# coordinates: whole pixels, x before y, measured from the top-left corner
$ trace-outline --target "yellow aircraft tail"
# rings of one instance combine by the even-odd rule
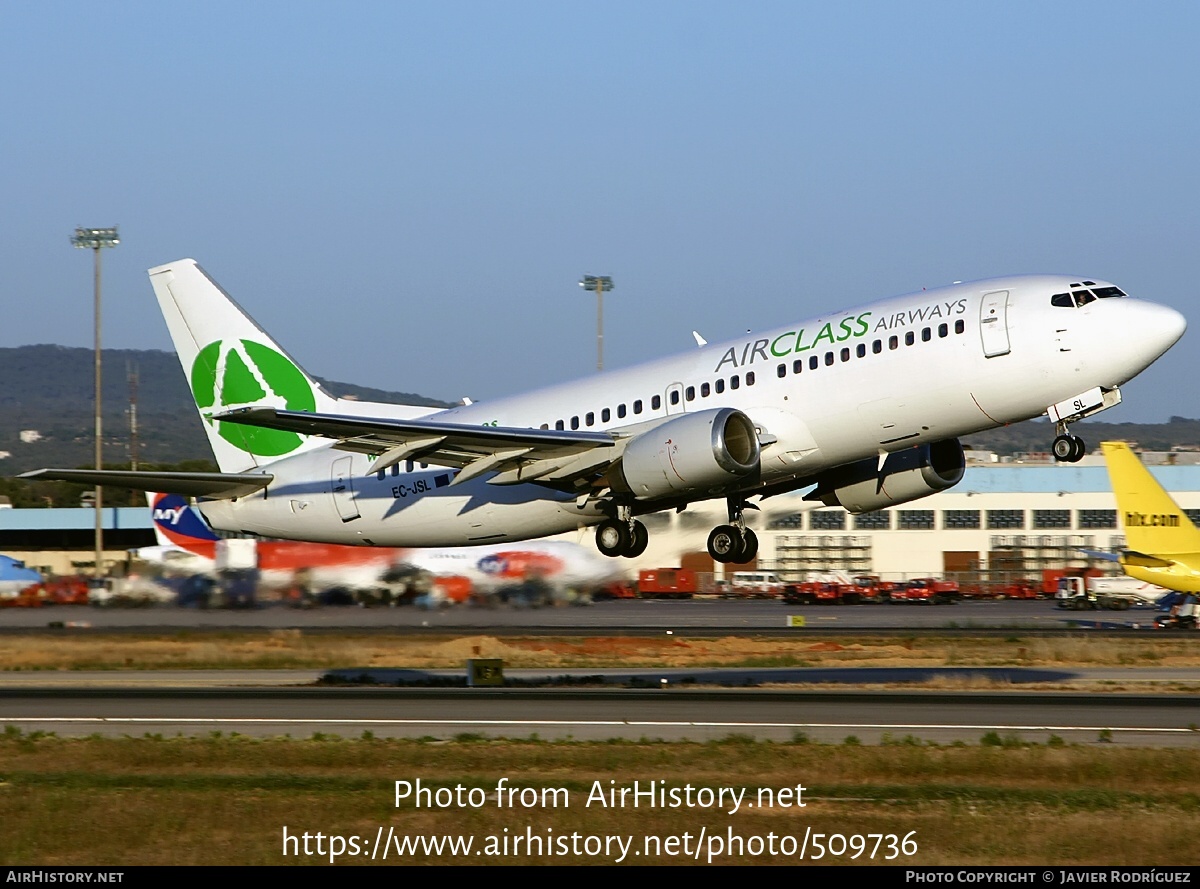
[[[1102,442],[1101,446],[1106,462],[1128,548],[1142,554],[1159,556],[1200,553],[1200,533],[1183,511],[1124,442]]]

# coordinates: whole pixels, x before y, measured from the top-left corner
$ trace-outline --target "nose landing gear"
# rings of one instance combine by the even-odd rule
[[[1060,462],[1078,462],[1086,453],[1086,444],[1080,437],[1070,434],[1067,430],[1066,424],[1062,422],[1059,426],[1059,433],[1054,440],[1052,446],[1052,451],[1056,460]]]

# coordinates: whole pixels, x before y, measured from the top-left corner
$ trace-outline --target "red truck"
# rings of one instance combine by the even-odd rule
[[[955,603],[960,596],[958,583],[954,581],[941,580],[936,578],[917,578],[910,581],[901,588],[893,591],[890,598],[890,602],[913,602],[933,605]]]
[[[638,595],[643,598],[690,598],[699,592],[699,582],[695,571],[682,568],[659,568],[657,569],[644,569],[639,572],[637,587]]]

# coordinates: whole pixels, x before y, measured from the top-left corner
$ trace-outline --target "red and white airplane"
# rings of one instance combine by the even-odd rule
[[[366,592],[386,586],[390,578],[421,570],[437,578],[465,578],[473,595],[489,595],[504,587],[535,580],[549,584],[554,591],[592,592],[619,580],[618,566],[587,548],[567,541],[538,541],[478,547],[417,548],[379,548],[269,539],[223,538],[213,531],[186,498],[176,494],[153,493],[148,495],[158,545],[134,550],[136,556],[173,574],[215,576],[223,566],[258,569],[262,587],[287,591],[302,583],[313,593],[337,588],[352,592]],[[462,586],[441,585],[442,595],[453,597]]]

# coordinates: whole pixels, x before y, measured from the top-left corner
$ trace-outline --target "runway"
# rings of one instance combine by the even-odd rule
[[[800,738],[823,743],[841,743],[850,735],[865,743],[978,742],[986,735],[1047,744],[1054,735],[1070,743],[1112,743],[1135,746],[1200,748],[1200,705],[1193,695],[1103,695],[1056,692],[831,691],[630,689],[623,690],[291,689],[253,687],[237,689],[170,688],[0,691],[0,722],[27,732],[53,732],[61,736],[235,733],[252,736],[314,735],[451,738],[465,733],[492,737],[593,740],[617,738],[705,741],[739,735],[784,743]]]
[[[16,673],[0,674],[0,724],[65,736],[235,733],[254,736],[313,735],[450,738],[463,734],[562,740],[646,739],[706,741],[739,734],[761,740],[839,743],[852,735],[865,744],[892,742],[976,743],[988,734],[1046,744],[1053,735],[1072,743],[1118,743],[1139,746],[1200,747],[1200,697],[1185,692],[1200,685],[1200,668],[987,668],[600,670],[574,680],[579,687],[464,688],[316,686],[320,678],[373,679],[379,683],[447,681],[463,677],[463,670],[267,670]],[[505,679],[525,685],[563,680],[563,674],[537,670],[512,670]],[[990,683],[976,691],[901,687],[940,678],[969,685],[972,678]],[[1096,693],[1099,682],[1145,685],[1146,693]],[[865,683],[891,684],[888,688],[862,689]]]
[[[963,601],[952,605],[878,604],[847,606],[796,606],[776,600],[631,600],[602,601],[589,605],[534,608],[499,608],[455,607],[430,611],[410,606],[389,608],[329,607],[307,610],[276,605],[246,610],[204,610],[167,607],[118,609],[72,606],[0,610],[0,631],[60,627],[135,630],[187,628],[338,630],[343,629],[410,631],[499,632],[530,631],[583,632],[607,631],[642,632],[677,630],[711,633],[735,633],[744,631],[825,633],[852,630],[914,630],[1063,632],[1077,628],[1149,630],[1156,612],[1146,607],[1122,612],[1074,612],[1056,608],[1051,600],[1009,600]],[[802,618],[803,626],[792,626],[791,618]]]

